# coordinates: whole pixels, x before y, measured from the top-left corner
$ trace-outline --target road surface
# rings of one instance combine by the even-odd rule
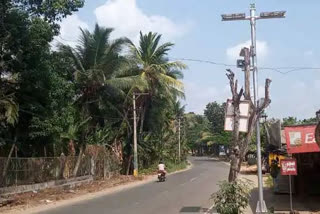
[[[144,185],[125,190],[97,198],[57,208],[40,213],[43,214],[171,214],[184,213],[188,214],[197,213],[204,213],[208,209],[213,202],[209,200],[212,193],[218,190],[217,184],[219,181],[227,179],[228,166],[225,163],[202,157],[190,158],[194,166],[190,170],[171,175],[169,175],[166,182],[160,183],[153,181]]]

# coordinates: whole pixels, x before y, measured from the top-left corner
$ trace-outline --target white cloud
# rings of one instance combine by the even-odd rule
[[[89,27],[87,23],[81,20],[78,16],[79,15],[74,14],[74,15],[69,16],[63,20],[60,26],[60,35],[56,37],[55,36],[55,41],[53,43],[54,47],[55,46],[59,43],[61,43],[75,47],[76,44],[80,34],[80,29],[78,28],[88,29]]]
[[[189,24],[178,25],[166,17],[158,15],[148,15],[143,12],[137,5],[136,0],[108,0],[105,4],[95,9],[95,13],[98,23],[103,26],[107,27],[111,27],[115,29],[113,36],[115,37],[126,36],[134,41],[138,41],[139,33],[141,31],[145,33],[150,31],[157,32],[164,35],[166,39],[172,39],[180,36],[184,34],[189,29]]]
[[[184,80],[186,97],[187,111],[194,112],[199,114],[203,114],[204,112],[205,106],[210,102],[216,101],[220,103],[224,103],[227,99],[231,97],[230,88],[229,90],[229,85],[224,86],[226,87],[221,87],[220,89],[216,87],[208,87],[205,85],[194,82],[186,81],[185,82]]]
[[[311,50],[306,51],[304,52],[304,56],[313,56],[313,51]]]
[[[265,87],[263,86],[259,86],[258,89],[258,95],[259,99],[262,98],[266,97],[265,96]]]
[[[281,84],[282,91],[276,92],[273,93],[272,102],[268,111],[270,115],[276,117],[281,118],[289,116],[294,116],[300,118],[298,119],[303,119],[307,118],[314,117],[315,112],[319,109],[320,105],[320,101],[318,98],[318,92],[320,89],[320,80],[310,81],[304,81],[298,80],[289,85],[285,87],[280,82],[276,83],[278,88]]]
[[[296,88],[294,89],[304,89],[306,87],[306,83],[302,81],[296,81],[295,84],[292,85]]]
[[[314,86],[316,90],[320,90],[320,79],[314,81]]]
[[[250,48],[251,44],[251,42],[249,39],[248,41],[241,43],[227,49],[226,52],[227,56],[230,60],[234,61],[240,58],[239,55],[240,52],[243,47],[245,47]],[[257,55],[259,60],[262,59],[264,59],[268,54],[269,49],[268,45],[266,41],[261,41],[257,40]]]

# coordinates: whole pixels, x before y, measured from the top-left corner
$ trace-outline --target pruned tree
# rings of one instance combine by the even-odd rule
[[[244,69],[245,75],[245,91],[242,87],[239,91],[238,88],[238,82],[235,78],[235,74],[229,69],[227,69],[227,76],[229,80],[232,95],[232,99],[234,110],[234,117],[233,138],[231,146],[231,163],[229,175],[229,182],[235,181],[237,177],[239,172],[246,153],[248,149],[248,145],[254,131],[257,120],[266,107],[268,107],[271,102],[269,94],[269,88],[271,81],[270,79],[266,79],[265,84],[265,96],[263,102],[256,107],[251,97],[250,88],[250,70],[248,62],[246,68]],[[250,105],[249,117],[248,124],[248,130],[246,134],[240,136],[239,128],[240,122],[240,101],[243,99],[249,101]]]

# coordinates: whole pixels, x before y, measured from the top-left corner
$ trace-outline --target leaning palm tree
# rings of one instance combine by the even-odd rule
[[[81,132],[78,141],[80,147],[80,151],[84,150],[86,139],[93,132],[98,123],[98,120],[95,116],[99,114],[103,105],[109,105],[116,109],[110,101],[113,97],[124,95],[123,90],[132,86],[134,78],[130,77],[126,77],[121,74],[122,66],[124,66],[126,62],[126,58],[121,55],[124,45],[129,43],[128,38],[121,38],[111,41],[110,39],[110,35],[113,29],[109,28],[103,28],[96,24],[94,31],[92,32],[80,28],[81,32],[78,45],[74,48],[64,45],[60,45],[60,50],[68,57],[72,59],[73,66],[74,82],[76,86],[77,94],[75,98],[75,105],[78,109],[79,116],[80,121],[84,121],[91,116],[93,118],[81,128]],[[74,176],[77,173],[75,169]]]
[[[183,84],[182,82],[178,80],[182,75],[181,70],[186,68],[186,65],[178,61],[169,61],[167,57],[168,53],[172,47],[174,43],[165,43],[160,45],[161,36],[156,33],[149,32],[148,34],[142,34],[140,31],[140,38],[139,47],[131,43],[130,48],[131,52],[130,55],[130,59],[137,69],[136,73],[139,77],[138,85],[135,85],[134,90],[136,91],[148,93],[141,104],[142,110],[140,121],[140,134],[143,130],[143,127],[146,111],[153,97],[166,97],[166,99],[175,102],[178,97],[184,97]]]

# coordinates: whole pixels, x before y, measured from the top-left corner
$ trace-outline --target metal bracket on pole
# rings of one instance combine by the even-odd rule
[[[263,200],[260,204],[260,201],[257,202],[256,213],[257,214],[264,214],[268,213],[268,212],[265,201]],[[262,203],[262,207],[261,205]]]

